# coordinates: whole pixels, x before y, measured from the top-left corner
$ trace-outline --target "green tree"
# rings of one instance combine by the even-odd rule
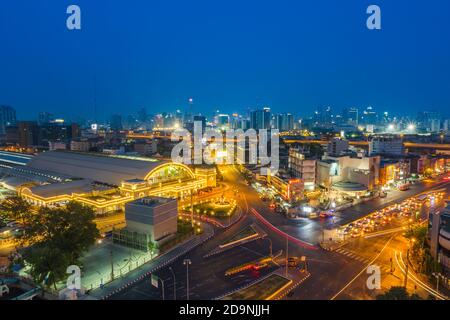
[[[378,300],[423,300],[416,294],[409,295],[407,291],[404,287],[394,286],[387,291],[383,294],[378,295],[376,298]]]
[[[44,207],[40,208],[38,214],[33,215],[31,219],[24,225],[24,232],[21,237],[24,242],[32,245],[25,251],[25,259],[31,266],[32,274],[37,281],[42,282],[47,276],[47,284],[54,284],[64,278],[67,267],[72,264],[79,265],[79,260],[84,252],[88,250],[90,246],[94,244],[99,235],[96,225],[94,221],[95,215],[93,209],[77,202],[69,202],[66,206],[54,208]]]
[[[24,224],[30,219],[33,214],[32,211],[32,206],[26,201],[19,196],[12,196],[3,200],[0,204],[0,211],[2,215],[6,218],[10,220],[14,220]]]
[[[158,246],[156,242],[150,241],[148,243],[148,248],[150,252],[155,252],[158,248]]]
[[[68,266],[71,265],[70,260],[70,255],[67,253],[62,251],[58,248],[48,246],[44,243],[36,245],[29,248],[26,252],[24,257],[31,268],[30,273],[31,275],[37,283],[43,283],[47,285],[52,285],[56,291],[56,283],[66,278],[67,276],[66,271]]]

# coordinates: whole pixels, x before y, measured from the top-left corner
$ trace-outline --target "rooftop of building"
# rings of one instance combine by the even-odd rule
[[[337,182],[332,185],[333,188],[342,191],[350,192],[365,191],[369,189],[365,186],[361,184],[353,182],[347,181],[339,181],[341,182]]]
[[[153,197],[146,197],[135,200],[132,202],[130,202],[134,205],[139,205],[149,207],[156,207],[160,205],[168,203],[174,201],[177,199],[160,197],[155,197],[151,196]]]
[[[29,188],[34,195],[46,198],[61,195],[70,195],[76,193],[80,194],[90,192],[94,189],[93,180],[81,179],[79,180],[74,180],[69,182],[57,183],[53,183],[35,186]]]
[[[69,175],[73,177],[93,180],[119,186],[122,181],[137,179],[145,179],[148,174],[154,169],[163,164],[169,163],[169,161],[157,161],[153,159],[134,157],[125,157],[62,151],[59,150],[40,153],[27,163],[26,167],[34,169],[54,172],[58,174]]]

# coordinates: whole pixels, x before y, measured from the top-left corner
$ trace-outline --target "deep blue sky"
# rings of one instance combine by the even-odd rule
[[[258,104],[271,106],[273,110],[304,115],[310,113],[319,105],[331,105],[337,109],[351,105],[364,107],[370,104],[380,111],[388,110],[408,114],[427,109],[436,109],[450,116],[450,0],[411,1],[403,0],[309,0],[257,0],[70,0],[2,0],[0,7],[0,104],[14,105],[20,118],[34,119],[39,111],[49,111],[68,118],[79,116],[93,118],[94,77],[97,83],[97,101],[99,118],[107,119],[111,113],[129,114],[142,106],[155,113],[185,107],[188,97],[195,97],[195,111],[210,112],[218,108],[228,112],[245,110]],[[369,4],[378,4],[382,11],[382,31],[369,31],[366,27],[366,9]],[[66,30],[66,9],[69,4],[78,4],[82,11],[82,31]]]

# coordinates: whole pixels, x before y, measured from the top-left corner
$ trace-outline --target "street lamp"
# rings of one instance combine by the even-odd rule
[[[175,274],[172,268],[173,267],[169,267],[169,269],[171,272],[173,277],[174,285],[173,293],[174,297],[174,300],[176,300],[176,281]]]
[[[436,292],[439,293],[439,279],[442,278],[444,279],[445,278],[442,274],[433,272],[432,275],[435,277],[437,282],[436,283]]]
[[[186,271],[187,287],[187,300],[189,300],[189,265],[193,264],[192,263],[190,259],[184,259],[183,263],[186,267]]]

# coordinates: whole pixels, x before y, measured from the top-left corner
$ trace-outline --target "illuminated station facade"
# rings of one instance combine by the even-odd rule
[[[174,198],[182,200],[188,198],[198,190],[216,186],[216,168],[211,166],[192,167],[169,161],[162,161],[146,158],[111,156],[58,151],[51,151],[42,153],[32,158],[24,167],[13,170],[10,174],[23,178],[26,173],[27,181],[17,186],[16,190],[20,196],[36,206],[54,206],[63,205],[69,201],[74,200],[94,208],[98,214],[124,210],[125,204],[134,200],[150,196]],[[48,177],[50,181],[41,182],[43,176]],[[35,176],[37,181],[32,181]]]

